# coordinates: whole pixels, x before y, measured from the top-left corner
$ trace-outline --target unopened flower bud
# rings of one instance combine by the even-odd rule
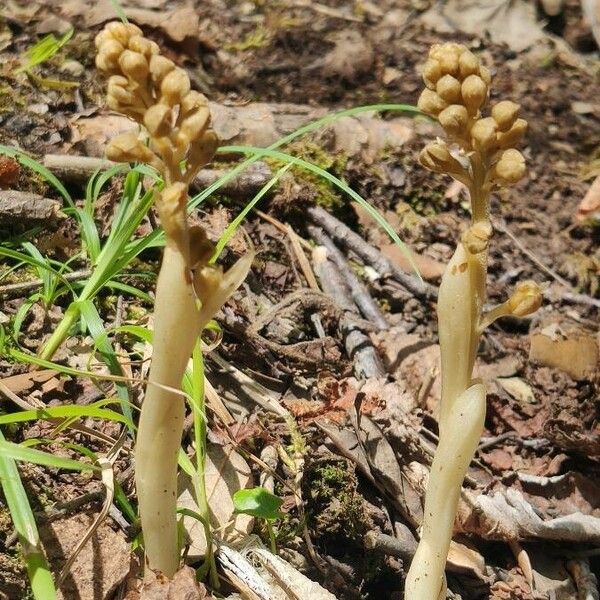
[[[459,136],[465,132],[469,118],[467,110],[464,106],[457,104],[449,106],[439,113],[438,120],[448,135],[453,136]]]
[[[475,122],[471,130],[472,144],[481,150],[486,151],[492,150],[496,145],[496,141],[497,125],[495,121],[492,117],[486,117]]]
[[[464,79],[470,75],[478,74],[480,65],[479,60],[472,52],[467,50],[461,54],[459,58],[459,72],[462,79]]]
[[[527,130],[528,125],[526,120],[518,118],[508,131],[498,133],[497,138],[497,146],[502,149],[506,149],[511,148],[517,145],[523,137]]]
[[[154,82],[160,84],[166,75],[175,69],[175,65],[173,61],[161,55],[153,55],[150,60],[149,65],[151,77]]]
[[[520,109],[520,105],[508,100],[500,102],[493,107],[491,111],[492,116],[498,125],[498,129],[500,132],[504,132],[508,130],[512,127],[516,120]]]
[[[107,41],[112,37],[109,32],[108,32],[104,29],[98,33],[95,37],[94,40],[94,44],[97,50],[99,50],[103,44]]]
[[[148,74],[149,70],[148,62],[144,55],[130,50],[124,50],[119,59],[119,64],[124,74],[132,79],[139,82],[145,80]]]
[[[172,116],[172,112],[171,108],[164,104],[159,103],[148,108],[144,115],[144,125],[152,136],[157,137],[167,136],[171,130]]]
[[[461,98],[461,83],[454,77],[450,75],[445,75],[440,78],[436,85],[436,92],[443,100],[449,103],[458,103]]]
[[[209,261],[214,252],[214,246],[208,238],[205,230],[203,227],[195,225],[195,226],[190,227],[189,233],[190,259],[190,266],[193,268],[198,265],[206,265]]]
[[[427,87],[431,89],[435,89],[435,85],[442,75],[441,69],[440,65],[438,61],[433,59],[428,59],[423,66],[422,71],[422,76],[425,83]]]
[[[111,36],[124,46],[126,46],[130,37],[137,35],[142,35],[142,31],[135,25],[128,23],[127,24],[119,22],[111,22],[106,25],[105,30],[109,32]]]
[[[128,83],[129,83],[126,77],[115,75],[110,77],[108,81],[107,92],[108,97],[112,97],[113,100],[122,105],[126,106],[134,104],[136,99],[135,95],[127,89]]]
[[[457,75],[459,71],[459,54],[455,48],[450,47],[445,50],[439,55],[438,59],[442,73],[452,75]]]
[[[499,160],[496,164],[494,170],[495,179],[498,183],[507,185],[516,183],[524,176],[526,169],[525,160],[523,156],[518,150],[512,148],[503,151]]]
[[[171,106],[178,104],[183,97],[190,91],[190,82],[189,78],[183,69],[177,68],[167,74],[162,81],[161,86],[161,100],[165,101]]]
[[[487,98],[488,88],[486,84],[482,78],[476,75],[470,75],[462,82],[461,91],[464,104],[471,115],[473,115],[477,113]]]
[[[101,46],[97,57],[96,64],[102,71],[113,70],[118,67],[118,59],[125,48],[119,42],[109,37]]]
[[[541,287],[533,281],[525,281],[518,284],[515,290],[508,300],[506,304],[509,314],[519,317],[523,317],[532,313],[539,309],[542,303],[543,296]]]
[[[198,298],[205,301],[212,301],[219,292],[223,278],[223,272],[221,267],[212,265],[208,265],[198,270],[194,274],[194,289]]]
[[[180,129],[183,134],[187,136],[190,141],[196,141],[200,138],[210,123],[210,111],[207,105],[199,108],[184,118],[180,125]]]
[[[437,116],[441,110],[442,110],[448,105],[437,93],[427,88],[426,87],[421,94],[418,101],[418,108],[425,113],[433,116]]]
[[[219,140],[215,132],[209,129],[205,132],[200,140],[191,144],[188,154],[190,166],[201,166],[209,163],[212,159],[219,145]]]
[[[164,188],[164,189],[161,193],[160,205],[162,210],[174,214],[180,212],[185,208],[187,201],[187,186],[181,182],[176,182]]]
[[[148,59],[153,55],[159,54],[159,48],[156,43],[141,36],[132,36],[128,42],[128,48],[133,51],[139,53],[143,55]]]
[[[181,100],[180,105],[180,111],[181,115],[186,115],[197,109],[208,105],[208,101],[206,97],[202,94],[194,90],[190,90]]]
[[[471,226],[464,233],[462,237],[462,242],[470,254],[479,254],[487,249],[492,232],[492,227],[490,221],[480,221]]]
[[[112,139],[107,146],[106,151],[107,158],[116,162],[145,162],[151,164],[156,161],[156,157],[152,151],[140,141],[135,132],[127,132]]]
[[[479,73],[479,75],[486,85],[489,86],[491,83],[491,79],[492,79],[490,70],[486,67],[484,66],[480,66]]]

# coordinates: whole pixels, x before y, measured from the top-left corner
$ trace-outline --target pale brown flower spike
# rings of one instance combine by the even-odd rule
[[[438,323],[441,357],[442,393],[439,421],[439,444],[431,467],[426,496],[420,543],[407,576],[405,591],[406,600],[441,600],[446,597],[444,569],[450,545],[462,482],[483,430],[486,405],[485,386],[473,378],[473,369],[481,332],[494,320],[504,315],[524,316],[536,310],[541,305],[542,293],[539,285],[531,281],[520,283],[507,301],[485,314],[488,246],[492,235],[492,226],[489,216],[489,198],[492,190],[517,183],[527,173],[524,157],[515,147],[526,132],[527,122],[519,117],[519,106],[510,100],[500,101],[492,107],[489,116],[485,116],[491,84],[491,73],[467,47],[452,42],[432,47],[421,73],[426,86],[417,103],[423,112],[438,120],[446,137],[427,144],[419,156],[421,164],[430,170],[452,176],[468,188],[471,203],[472,223],[462,235],[443,276],[438,295]]]
[[[149,139],[147,144],[134,133],[129,132],[116,137],[108,145],[106,154],[109,159],[121,162],[139,161],[151,165],[164,175],[165,189],[156,196],[155,203],[163,226],[171,241],[177,244],[186,256],[186,264],[191,268],[189,257],[189,241],[185,213],[188,185],[199,169],[212,159],[218,144],[217,136],[210,127],[210,113],[206,97],[198,92],[191,90],[190,81],[185,71],[160,54],[158,45],[143,37],[141,30],[133,24],[109,23],[95,39],[97,50],[96,66],[109,75],[107,101],[110,108],[134,119],[148,131]]]
[[[486,117],[481,114],[488,101],[491,78],[489,70],[480,64],[480,60],[463,45],[447,43],[432,47],[421,73],[426,86],[419,99],[418,107],[425,113],[437,119],[444,130],[447,139],[428,144],[421,153],[420,162],[430,170],[449,174],[467,185],[472,193],[474,219],[483,218],[488,210],[487,199],[492,188],[515,184],[524,176],[526,169],[524,158],[519,151],[514,149],[526,132],[527,122],[519,117],[519,105],[507,100],[498,103],[491,108],[491,116]]]
[[[244,279],[254,256],[249,252],[224,274],[219,266],[210,264],[214,249],[202,227],[188,224],[187,211],[188,187],[199,168],[211,160],[219,142],[210,125],[210,114],[207,98],[192,89],[186,72],[160,53],[157,44],[143,37],[141,30],[133,24],[109,23],[96,38],[97,67],[109,75],[107,101],[109,107],[135,120],[147,134],[145,140],[136,132],[127,132],[108,143],[107,158],[122,162],[141,162],[153,166],[163,176],[164,188],[155,194],[155,204],[165,233],[166,243],[156,289],[154,312],[153,355],[137,433],[135,453],[137,494],[147,559],[150,567],[172,578],[179,565],[176,516],[177,488],[177,456],[180,448],[185,406],[180,389],[183,376],[193,349],[203,328]],[[209,543],[207,558],[210,564],[212,548]]]

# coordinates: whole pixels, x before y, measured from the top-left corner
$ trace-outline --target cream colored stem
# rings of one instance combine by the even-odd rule
[[[440,432],[444,429],[448,416],[452,413],[455,400],[471,383],[474,355],[480,337],[476,333],[479,318],[476,288],[479,279],[472,271],[479,269],[479,260],[469,253],[460,242],[446,269],[439,289],[438,300],[438,324],[441,361],[442,393],[439,422]]]
[[[177,248],[167,245],[157,284],[155,305],[153,351],[148,385],[141,412],[135,452],[137,493],[147,559],[150,567],[172,578],[179,565],[176,525],[177,477],[177,455],[180,447],[184,415],[184,397],[161,386],[179,390],[186,366],[200,331],[200,321],[192,285],[187,281],[185,260]]]
[[[452,533],[462,482],[483,430],[486,409],[485,388],[480,382],[471,386],[456,399],[453,409],[440,436],[438,448],[431,469],[427,490],[421,539],[406,581],[405,596],[406,600],[437,600],[440,596],[440,592],[445,586],[444,570]]]

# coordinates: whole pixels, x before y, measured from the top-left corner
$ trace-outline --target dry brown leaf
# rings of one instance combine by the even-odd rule
[[[82,549],[61,586],[58,595],[59,599],[69,600],[75,598],[79,600],[106,600],[112,596],[116,589],[125,579],[129,573],[132,556],[129,545],[121,532],[116,532],[106,523],[102,523],[93,534],[91,539]],[[86,534],[96,515],[81,513],[68,518],[46,523],[40,527],[40,535],[48,560],[54,566],[60,569],[66,557],[70,556],[80,539]]]
[[[205,587],[196,580],[195,570],[186,566],[179,570],[171,580],[148,569],[144,583],[140,592],[130,592],[125,598],[125,600],[209,600],[210,596],[208,594]]]
[[[36,383],[43,383],[53,378],[56,373],[56,371],[48,369],[37,371],[32,371],[7,377],[0,380],[9,390],[16,394],[20,394],[31,389]]]
[[[244,458],[231,447],[208,443],[207,450],[205,475],[207,498],[211,511],[211,523],[218,537],[231,543],[250,533],[253,522],[252,517],[242,514],[234,515],[233,494],[238,490],[252,486],[252,478],[250,469]],[[202,524],[194,518],[185,516],[184,527],[190,539],[190,547],[187,555],[190,560],[198,560],[206,553],[206,540]],[[182,473],[180,480],[178,506],[198,512],[192,481]]]
[[[557,324],[553,324],[536,333],[531,335],[530,360],[547,366],[551,366],[561,370],[577,380],[586,379],[595,373],[600,359],[598,345],[596,338],[583,332],[575,331],[565,331]]]
[[[533,539],[596,544],[600,543],[600,518],[577,512],[546,520],[539,516],[532,506],[518,490],[510,488],[487,495],[467,491],[468,502],[460,504],[458,521],[464,531],[475,533],[487,539],[512,540],[529,540]]]
[[[256,548],[251,551],[251,555],[257,559],[260,564],[263,577],[274,587],[278,588],[282,591],[282,596],[277,596],[278,599],[285,600],[292,597],[315,600],[336,600],[336,596],[331,593],[304,575],[282,558],[262,548]],[[288,590],[293,591],[293,596],[289,596]]]
[[[518,377],[498,377],[496,380],[499,385],[509,394],[518,401],[530,404],[537,402],[532,387],[522,379]]]

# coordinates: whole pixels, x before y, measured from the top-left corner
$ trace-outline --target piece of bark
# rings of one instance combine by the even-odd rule
[[[409,291],[417,298],[429,301],[437,298],[437,288],[417,278],[404,272],[382,255],[380,251],[373,247],[360,236],[336,218],[320,207],[312,206],[307,209],[307,213],[313,222],[324,229],[333,239],[354,252],[377,271],[381,277],[389,277],[394,279]]]
[[[325,234],[322,229],[314,226],[309,226],[308,230],[312,237],[321,245],[327,248],[328,253],[328,257],[334,261],[345,280],[347,284],[354,302],[364,317],[372,322],[380,329],[386,329],[389,327],[382,313],[366,287],[358,278],[348,264],[344,256],[333,242],[330,237]]]
[[[364,539],[365,548],[369,550],[375,550],[391,556],[395,556],[407,561],[411,561],[417,549],[417,543],[413,536],[409,534],[400,538],[394,537],[375,531],[368,531]]]
[[[386,373],[382,361],[368,336],[362,331],[357,319],[356,309],[350,292],[336,264],[327,258],[327,249],[321,245],[313,251],[313,262],[315,270],[325,293],[329,294],[344,312],[344,316],[340,320],[340,326],[344,339],[347,354],[352,359],[355,373],[358,378],[385,377]]]
[[[52,221],[58,218],[61,205],[57,201],[46,198],[38,194],[13,190],[0,190],[0,225],[16,224],[25,221]]]
[[[80,184],[84,183],[97,171],[103,171],[119,164],[105,159],[83,156],[51,154],[43,157],[43,164],[47,168],[62,181]],[[257,161],[226,183],[219,189],[220,193],[236,198],[253,195],[269,181],[273,175],[269,166],[261,161]],[[224,169],[201,169],[191,183],[191,189],[198,190],[207,188],[228,172]]]

